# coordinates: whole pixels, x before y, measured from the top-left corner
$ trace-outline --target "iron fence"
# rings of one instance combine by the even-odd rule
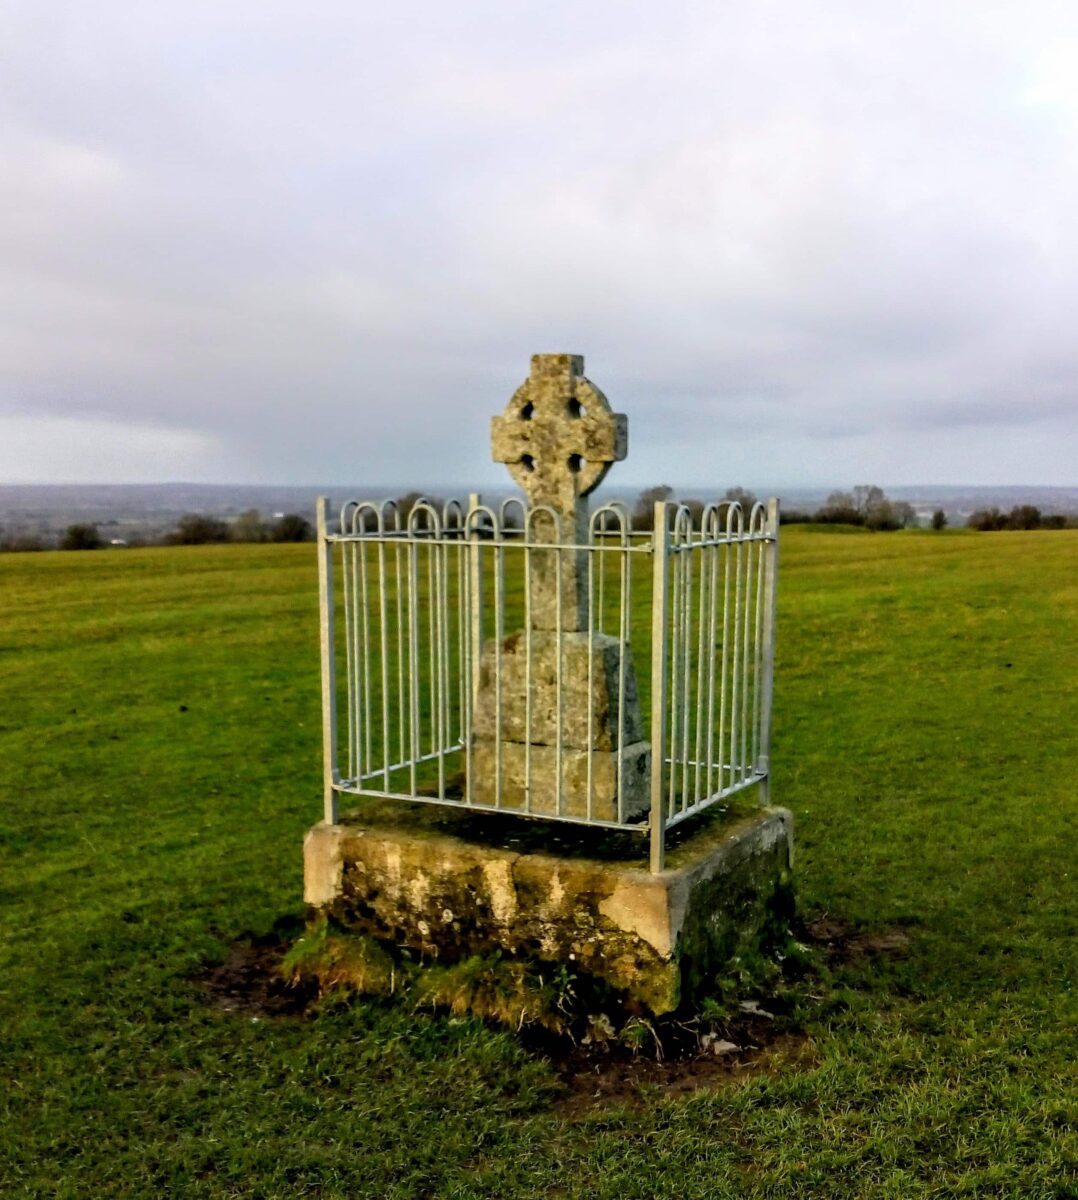
[[[662,870],[667,830],[752,785],[768,794],[779,502],[757,503],[748,513],[734,501],[697,508],[658,503],[651,530],[635,530],[625,505],[610,502],[572,523],[551,508],[511,499],[494,508],[473,493],[467,503],[419,501],[403,513],[395,502],[347,502],[332,519],[325,500],[318,503],[326,822],[336,823],[342,797],[389,797],[650,833],[652,870]]]

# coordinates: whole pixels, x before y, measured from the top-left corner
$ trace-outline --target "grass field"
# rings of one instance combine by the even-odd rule
[[[632,1104],[569,1110],[559,1104],[556,1074],[504,1031],[379,1003],[327,1003],[306,1018],[257,1019],[211,1006],[194,976],[245,934],[265,934],[281,916],[301,916],[301,834],[320,814],[316,588],[313,547],[231,547],[0,556],[0,1197],[525,1197],[1016,1197],[1078,1197],[1075,819],[1078,808],[1078,533],[849,535],[783,530],[775,722],[775,798],[797,817],[799,905],[872,933],[900,927],[910,936],[904,955],[854,958],[805,989],[806,1054],[681,1098],[648,1093]]]

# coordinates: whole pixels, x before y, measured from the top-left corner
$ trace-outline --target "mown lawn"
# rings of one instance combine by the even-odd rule
[[[256,1019],[212,1007],[194,976],[244,934],[265,934],[281,916],[301,916],[301,835],[320,814],[316,588],[313,547],[225,547],[0,557],[0,1196],[510,1197],[1076,1197],[1075,817],[1078,812],[1078,534],[1063,533],[845,535],[790,529],[783,532],[774,754],[776,796],[797,818],[800,906],[873,932],[900,927],[911,937],[906,954],[854,960],[806,987],[808,1055],[691,1095],[569,1113],[559,1105],[556,1075],[503,1031],[378,1003],[328,1003],[308,1018]]]

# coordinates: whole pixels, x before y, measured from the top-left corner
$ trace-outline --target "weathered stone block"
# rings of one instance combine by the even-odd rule
[[[530,638],[531,676],[528,672],[528,636],[523,632],[513,634],[499,643],[490,640],[483,649],[473,728],[477,738],[554,746],[558,740],[558,663],[559,639],[555,633],[532,631]],[[577,749],[615,750],[618,745],[618,724],[621,654],[618,639],[602,634],[573,633],[561,636],[561,745]],[[644,739],[635,674],[631,658],[626,654],[622,741],[624,745]],[[499,721],[497,703],[497,678],[501,677]]]
[[[497,951],[519,962],[564,964],[574,975],[590,976],[618,994],[626,1011],[663,1014],[711,993],[715,979],[732,957],[764,944],[775,925],[789,919],[787,878],[792,855],[792,818],[785,809],[764,809],[730,824],[704,818],[702,830],[669,852],[669,870],[651,875],[636,862],[519,848],[526,840],[512,832],[523,823],[488,817],[486,834],[475,828],[476,816],[415,805],[389,805],[347,818],[339,826],[316,825],[305,842],[306,898],[346,927],[412,949],[445,964]]]
[[[549,814],[557,812],[557,750],[552,746],[533,744],[529,748],[521,742],[501,742],[499,791],[498,742],[476,739],[471,750],[471,795],[473,803],[507,808],[511,810],[525,810],[529,794],[532,813]],[[563,749],[561,757],[562,814],[577,817],[588,816],[588,766],[591,762],[591,818],[618,822],[618,756],[616,751]],[[637,742],[624,746],[621,777],[624,820],[644,813],[648,809],[651,755],[649,743]]]

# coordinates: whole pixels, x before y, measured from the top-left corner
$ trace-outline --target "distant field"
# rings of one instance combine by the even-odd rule
[[[783,530],[775,723],[775,798],[796,816],[800,907],[875,934],[900,929],[910,938],[905,954],[839,962],[803,996],[808,1055],[685,1097],[646,1094],[634,1104],[569,1111],[559,1106],[555,1074],[505,1033],[392,1005],[327,1003],[313,1018],[258,1019],[213,1008],[192,976],[246,934],[266,934],[281,916],[301,916],[301,834],[320,815],[317,602],[313,546],[246,546],[0,557],[0,1197],[529,1197],[1016,1197],[1078,1197],[1075,821],[1078,804],[1078,532],[850,535]]]

